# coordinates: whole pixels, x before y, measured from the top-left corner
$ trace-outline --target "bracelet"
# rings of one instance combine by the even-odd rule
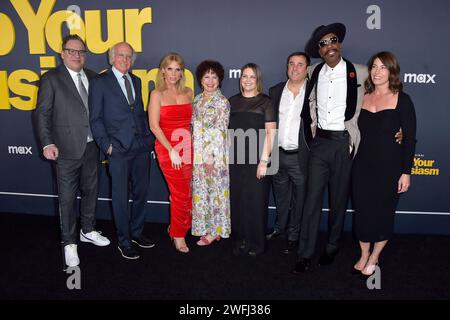
[[[268,164],[269,162],[269,160],[261,159],[260,158],[260,163],[263,163]]]

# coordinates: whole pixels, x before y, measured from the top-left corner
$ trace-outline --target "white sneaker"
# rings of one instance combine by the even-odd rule
[[[64,247],[65,257],[66,265],[70,267],[74,267],[79,265],[80,261],[77,252],[77,245],[75,244],[69,244]]]
[[[80,241],[85,242],[89,242],[94,244],[98,246],[106,246],[110,244],[110,243],[109,239],[101,235],[101,233],[97,231],[92,231],[88,233],[84,234],[81,229],[80,232]]]

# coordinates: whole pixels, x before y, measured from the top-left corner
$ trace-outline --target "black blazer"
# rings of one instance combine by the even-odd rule
[[[356,71],[355,66],[349,61],[343,58],[342,58],[346,64],[347,72],[347,89],[346,100],[345,121],[350,120],[354,115],[356,110],[357,104],[358,94],[357,89],[359,86],[357,82]],[[312,74],[310,83],[307,87],[307,91],[305,95],[309,97],[313,89],[318,87],[316,86],[319,74],[321,70],[325,64],[325,62],[318,64],[315,68]]]
[[[308,85],[308,80],[304,80],[306,81],[305,86],[305,97],[303,103],[303,108],[300,116],[301,118],[301,123],[299,132],[298,143],[299,147],[306,144],[306,147],[310,141],[305,138],[309,136],[312,137],[310,127],[311,121],[309,116],[309,112],[305,112],[305,104],[309,108],[306,92]],[[269,89],[269,95],[272,101],[272,102],[276,116],[277,128],[279,123],[279,109],[282,93],[287,81],[281,82],[274,86]],[[309,123],[309,125],[306,124]]]
[[[64,64],[60,64],[59,66],[45,73],[40,80],[37,102],[37,107],[35,113],[39,138],[42,148],[53,143],[59,150],[59,158],[64,159],[80,159],[84,153],[86,147],[88,131],[89,121],[88,113],[75,84]],[[90,83],[96,73],[87,69],[83,69]]]
[[[90,120],[91,128],[94,138],[102,151],[106,154],[110,144],[113,146],[113,151],[126,152],[130,149],[134,138],[137,138],[143,147],[149,151],[153,148],[154,138],[150,131],[146,112],[144,111],[141,90],[141,82],[139,78],[130,73],[135,93],[135,102],[131,108],[112,70],[110,69],[96,77],[90,82],[89,98]]]
[[[356,155],[360,139],[360,135],[357,123],[358,116],[361,108],[364,94],[364,82],[368,76],[367,67],[358,64],[354,64],[344,58],[342,60],[346,63],[347,75],[347,82],[346,103],[345,118],[344,122],[346,130],[350,133],[350,144],[353,148],[351,149],[354,155]],[[310,80],[307,88],[306,95],[308,98],[305,102],[303,109],[305,113],[304,119],[309,122],[308,128],[310,129],[306,138],[307,142],[312,138],[313,128],[315,132],[318,126],[317,111],[317,85],[319,74],[325,63],[321,62],[308,68],[308,73],[310,76]]]

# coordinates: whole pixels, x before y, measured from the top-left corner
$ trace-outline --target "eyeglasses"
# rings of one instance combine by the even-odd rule
[[[329,44],[336,44],[338,42],[338,38],[336,37],[331,37],[331,38],[319,41],[318,46],[320,47],[318,48],[323,48],[325,46]]]
[[[63,50],[67,52],[68,52],[69,55],[74,56],[85,56],[86,54],[86,50],[80,50],[64,48]]]

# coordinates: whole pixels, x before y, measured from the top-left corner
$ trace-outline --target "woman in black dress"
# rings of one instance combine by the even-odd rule
[[[359,271],[366,276],[374,273],[380,254],[393,232],[394,216],[400,194],[407,191],[410,185],[410,176],[416,141],[416,119],[414,106],[409,96],[402,91],[402,84],[399,79],[400,67],[394,55],[389,52],[381,52],[374,55],[369,61],[368,66],[370,75],[365,83],[366,94],[364,98],[358,124],[361,134],[361,142],[353,166],[353,204],[355,209],[354,220],[354,230],[361,249],[361,257],[354,266],[355,273]],[[400,128],[403,132],[403,139],[401,145],[395,142],[394,135]],[[370,254],[370,247],[373,242],[373,249]]]
[[[232,237],[234,241],[233,253],[254,256],[265,251],[265,236],[267,223],[270,183],[269,177],[266,176],[272,144],[272,139],[276,126],[275,114],[269,97],[262,93],[261,69],[256,64],[250,63],[241,68],[240,88],[241,93],[230,98],[230,121],[229,126],[233,145],[231,149],[230,164],[230,193]]]

